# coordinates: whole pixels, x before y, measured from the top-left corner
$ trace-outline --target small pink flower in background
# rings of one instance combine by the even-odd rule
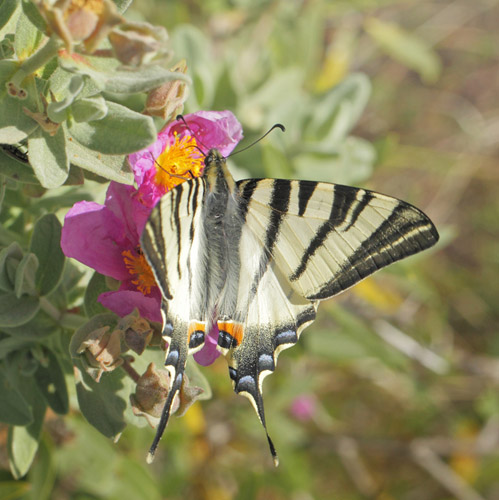
[[[297,420],[304,421],[312,420],[316,416],[317,412],[317,402],[316,398],[312,395],[308,394],[301,394],[294,398],[290,406],[290,412]]]
[[[214,112],[203,111],[184,116],[185,123],[177,120],[171,123],[158,134],[158,140],[146,149],[128,156],[139,189],[114,182],[110,183],[104,205],[93,202],[82,201],[75,204],[66,215],[61,238],[61,247],[66,256],[77,260],[103,274],[121,282],[118,290],[102,293],[98,299],[100,303],[122,317],[128,315],[136,308],[142,316],[152,321],[161,322],[160,306],[161,295],[151,270],[140,248],[140,236],[153,207],[166,192],[187,179],[201,175],[204,164],[204,153],[211,148],[218,148],[225,157],[232,151],[242,137],[242,127],[230,111]],[[215,326],[207,337],[204,348],[194,355],[197,362],[203,365],[211,364],[219,354],[216,350],[218,330]]]

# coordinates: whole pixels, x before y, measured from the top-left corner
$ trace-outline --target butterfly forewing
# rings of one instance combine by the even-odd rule
[[[337,294],[386,265],[430,247],[438,240],[438,233],[429,218],[418,209],[400,200],[370,191],[346,186],[315,182],[263,179],[240,182],[241,192],[249,192],[248,185],[254,185],[247,202],[249,207],[246,222],[258,234],[262,234],[262,221],[269,218],[269,211],[281,212],[280,206],[286,206],[286,211],[274,236],[273,257],[277,265],[287,277],[292,288],[311,300],[321,300]],[[276,203],[279,193],[289,201],[281,199]]]

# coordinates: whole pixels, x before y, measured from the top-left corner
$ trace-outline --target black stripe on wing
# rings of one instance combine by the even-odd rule
[[[167,265],[165,260],[166,250],[163,227],[163,219],[161,207],[161,201],[152,212],[142,234],[140,242],[141,248],[152,270],[156,281],[165,299],[172,299],[168,274]]]
[[[291,194],[291,181],[280,179],[273,180],[272,191],[269,206],[272,210],[270,216],[263,241],[262,253],[256,275],[251,288],[252,296],[256,293],[259,283],[269,264],[272,258],[272,252],[278,237],[282,221],[285,219],[289,206]],[[258,184],[259,180],[251,179],[240,184],[242,201],[240,204],[240,213],[244,222],[245,220],[251,197]]]
[[[339,185],[334,185],[334,196],[328,220],[321,225],[316,234],[306,249],[299,265],[295,271],[289,278],[293,281],[299,279],[303,274],[307,268],[309,262],[314,255],[324,244],[327,240],[330,234],[347,221],[347,217],[351,214],[348,220],[348,226],[344,229],[347,230],[352,226],[371,199],[366,191]],[[300,188],[304,180],[299,183]],[[358,194],[362,195],[359,201]]]
[[[416,208],[404,202],[400,201],[388,218],[366,239],[360,245],[347,260],[340,271],[336,273],[332,280],[322,286],[320,291],[307,298],[311,300],[321,300],[332,296],[348,288],[378,270],[392,263],[419,252],[432,246],[438,241],[439,237],[437,230],[429,218]]]

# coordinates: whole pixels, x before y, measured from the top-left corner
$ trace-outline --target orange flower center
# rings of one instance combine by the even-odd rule
[[[136,254],[129,250],[122,251],[122,254],[126,268],[128,269],[129,273],[136,278],[131,281],[137,288],[141,292],[145,295],[149,295],[151,292],[151,288],[156,286],[156,282],[153,273],[142,252],[139,248]]]
[[[184,136],[180,138],[175,134],[175,141],[171,146],[167,146],[164,151],[160,154],[156,161],[156,173],[154,179],[155,184],[162,187],[167,191],[173,188],[186,180],[200,175],[204,166],[203,158],[198,151],[196,140],[193,136]]]

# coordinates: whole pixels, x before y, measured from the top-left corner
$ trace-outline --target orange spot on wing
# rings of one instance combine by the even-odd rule
[[[233,347],[236,347],[240,345],[243,339],[244,333],[244,327],[242,323],[231,321],[218,321],[217,323],[219,330],[223,331],[227,333],[234,339],[234,343]]]
[[[201,332],[205,333],[206,327],[206,322],[192,321],[189,323],[188,332],[188,342],[190,342],[192,334],[197,331],[201,331]]]

